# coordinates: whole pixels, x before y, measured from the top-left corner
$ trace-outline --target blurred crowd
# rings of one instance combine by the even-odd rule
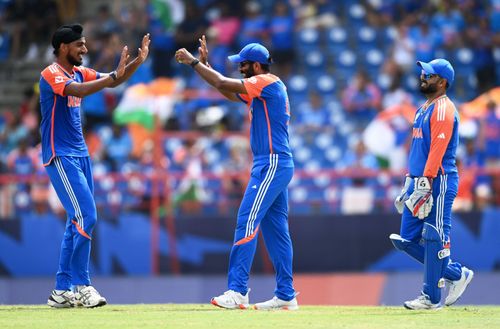
[[[96,180],[96,200],[101,204],[144,206],[151,196],[151,182],[140,175],[152,175],[157,167],[172,173],[169,185],[174,191],[170,202],[174,208],[188,201],[185,211],[202,210],[204,205],[236,203],[243,192],[250,155],[244,135],[248,127],[245,105],[230,103],[216,96],[188,67],[179,65],[173,60],[174,50],[183,47],[196,54],[201,35],[207,35],[210,65],[224,74],[239,78],[238,68],[227,62],[227,56],[237,52],[247,43],[260,41],[270,49],[274,62],[271,70],[287,83],[292,110],[291,138],[298,174],[290,188],[292,212],[334,211],[347,213],[351,212],[392,211],[392,199],[398,191],[404,172],[413,114],[423,100],[418,91],[418,71],[414,61],[445,57],[451,61],[456,71],[456,81],[449,94],[460,109],[480,95],[496,90],[476,115],[463,116],[459,154],[461,185],[455,209],[466,211],[500,204],[500,107],[497,87],[500,83],[500,0],[471,1],[359,0],[336,1],[318,0],[260,0],[238,1],[192,0],[91,1],[92,5],[79,0],[0,0],[0,61],[49,63],[53,60],[49,37],[61,23],[82,22],[89,52],[83,64],[102,72],[113,71],[125,43],[134,53],[144,33],[150,32],[152,37],[150,58],[123,87],[103,91],[85,98],[82,105],[85,123],[84,131],[93,161]],[[38,91],[34,75],[33,85],[25,89],[23,101],[18,108],[0,111],[0,173],[45,176],[40,160]],[[158,125],[167,134],[159,138],[161,152],[157,152],[155,134],[137,125],[118,125],[113,119],[113,111],[120,106],[124,92],[133,85],[148,84],[159,78],[176,82],[176,100]],[[13,198],[16,208],[49,204],[51,190],[43,184],[19,183],[14,192],[6,194],[5,181],[0,181],[0,197]],[[365,210],[351,205],[368,204]],[[390,175],[380,175],[386,169]]]

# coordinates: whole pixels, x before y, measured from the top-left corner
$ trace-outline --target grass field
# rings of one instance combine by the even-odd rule
[[[220,309],[210,305],[188,304],[140,304],[138,305],[113,305],[92,309],[77,308],[73,309],[52,309],[43,305],[30,305],[0,306],[0,328],[121,328],[179,328],[183,329],[196,328],[233,328],[237,329],[248,328],[295,328],[299,329],[334,328],[383,329],[394,328],[402,329],[433,328],[482,328],[500,328],[500,306],[457,306],[434,311],[409,311],[401,307],[392,307],[322,306],[303,306],[297,311],[280,311],[230,310]]]

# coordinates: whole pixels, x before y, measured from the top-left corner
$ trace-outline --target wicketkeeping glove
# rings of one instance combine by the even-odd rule
[[[432,188],[432,178],[423,176],[414,178],[414,191],[405,202],[406,205],[411,212],[412,212],[413,216],[423,219],[428,216],[431,210],[433,205]]]
[[[394,204],[396,208],[398,213],[401,214],[403,213],[404,205],[404,203],[408,198],[407,192],[409,187],[412,182],[412,178],[411,177],[407,175],[405,179],[404,185],[400,193],[396,198],[394,202]]]

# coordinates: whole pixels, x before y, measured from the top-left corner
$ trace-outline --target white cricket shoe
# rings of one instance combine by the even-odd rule
[[[63,291],[53,290],[47,301],[47,304],[52,307],[57,308],[68,308],[72,307],[77,306],[77,301],[76,301],[74,293],[71,291]]]
[[[454,304],[462,295],[470,282],[473,279],[474,273],[473,271],[464,266],[463,265],[461,273],[461,279],[454,281],[449,281],[450,285],[449,291],[448,295],[445,300],[445,305],[450,306]]]
[[[228,290],[221,295],[211,299],[211,304],[222,308],[231,309],[247,309],[249,306],[249,296],[250,288],[246,295],[242,295],[242,294],[232,290]]]
[[[404,307],[411,310],[430,310],[434,309],[436,310],[441,308],[443,306],[439,303],[433,304],[427,296],[423,294],[416,298],[416,299],[404,302]]]
[[[298,310],[299,308],[298,303],[296,298],[291,299],[293,300],[288,301],[282,300],[275,296],[273,298],[267,301],[261,303],[257,303],[254,305],[254,309],[259,310]]]
[[[101,296],[93,286],[85,286],[82,288],[78,288],[75,294],[75,299],[82,304],[83,308],[84,307],[90,308],[103,306],[107,304],[107,302],[105,298]]]

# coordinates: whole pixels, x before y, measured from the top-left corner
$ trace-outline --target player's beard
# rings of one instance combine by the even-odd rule
[[[432,94],[436,92],[437,90],[437,86],[435,83],[433,84],[426,83],[425,85],[420,84],[420,92],[424,94]]]
[[[81,66],[83,62],[77,58],[71,55],[72,54],[67,54],[67,61],[72,65],[77,66]]]
[[[252,66],[248,66],[250,67],[245,71],[240,73],[242,73],[244,77],[245,78],[249,78],[254,76],[255,74],[255,72]]]

